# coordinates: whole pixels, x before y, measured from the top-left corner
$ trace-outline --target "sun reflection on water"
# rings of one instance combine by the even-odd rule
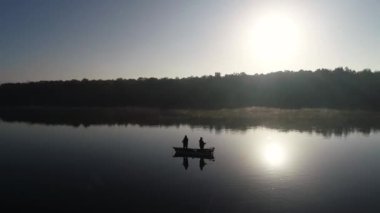
[[[287,157],[286,155],[286,151],[283,146],[277,143],[271,143],[269,144],[265,144],[264,147],[262,151],[262,155],[263,159],[268,166],[276,168],[282,167],[285,165]]]

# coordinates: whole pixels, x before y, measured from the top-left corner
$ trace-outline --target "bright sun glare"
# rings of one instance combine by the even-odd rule
[[[271,166],[274,167],[280,167],[285,163],[286,157],[284,149],[279,145],[275,143],[272,143],[265,146],[263,152],[263,157],[266,163]]]
[[[271,62],[282,61],[286,61],[295,55],[297,49],[299,45],[299,31],[298,27],[293,19],[286,15],[277,13],[267,14],[259,18],[256,22],[254,26],[253,35],[253,43],[254,53],[256,57],[262,60]]]

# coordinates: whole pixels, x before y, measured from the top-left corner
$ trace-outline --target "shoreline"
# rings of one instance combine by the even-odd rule
[[[35,107],[8,108],[0,107],[0,120],[7,122],[19,122],[31,124],[54,125],[65,125],[77,127],[82,126],[86,127],[96,125],[125,125],[154,126],[169,126],[188,125],[191,127],[199,127],[211,129],[218,131],[225,129],[240,131],[245,131],[252,128],[264,127],[286,131],[313,132],[320,133],[327,136],[332,135],[344,135],[356,131],[367,134],[374,130],[380,130],[380,112],[357,110],[346,111],[341,110],[321,109],[280,109],[256,107],[233,109],[207,110],[187,110],[181,109],[173,110],[152,108],[124,107],[111,108],[97,107],[73,107],[69,108]]]

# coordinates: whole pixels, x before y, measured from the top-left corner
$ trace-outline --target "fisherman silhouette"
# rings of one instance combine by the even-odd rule
[[[200,170],[204,170],[203,169],[206,164],[204,158],[200,158],[199,164]]]
[[[187,157],[183,157],[183,165],[185,169],[186,171],[189,165],[188,160],[188,158]]]
[[[199,144],[200,149],[204,149],[204,147],[206,143],[204,142],[202,137],[200,137]]]
[[[183,144],[183,148],[187,149],[188,147],[188,139],[187,135],[185,135],[182,141]]]

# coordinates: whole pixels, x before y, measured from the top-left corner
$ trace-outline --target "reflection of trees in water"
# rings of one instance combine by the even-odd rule
[[[16,121],[21,122],[51,125],[69,125],[73,126],[108,125],[130,125],[153,126],[171,126],[190,125],[191,128],[204,128],[217,133],[224,131],[245,131],[250,128],[261,127],[273,128],[282,131],[289,131],[293,130],[297,131],[321,134],[327,137],[334,135],[340,136],[355,132],[366,134],[380,129],[380,112],[358,111],[318,110],[281,110],[261,108],[256,108],[221,110],[167,110],[132,108],[4,108],[0,110],[0,118],[5,121],[10,122]]]

